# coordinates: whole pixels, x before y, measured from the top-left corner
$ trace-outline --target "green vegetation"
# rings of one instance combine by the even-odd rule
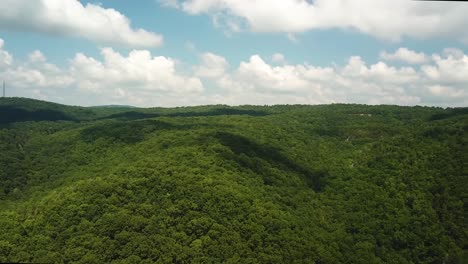
[[[66,106],[26,99],[0,98],[0,262],[111,263],[452,263],[467,263],[468,241],[467,213],[468,191],[468,112],[468,108],[448,109],[421,107],[346,105],[306,106],[207,106],[166,109],[113,107],[86,108]]]

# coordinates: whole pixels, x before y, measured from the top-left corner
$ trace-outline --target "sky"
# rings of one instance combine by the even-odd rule
[[[87,106],[116,104],[146,107],[159,106],[165,107],[222,104],[234,105],[313,104],[346,103],[438,106],[443,107],[467,107],[468,101],[468,2],[435,2],[404,0],[142,0],[135,1],[121,0],[82,1],[74,0],[1,0],[0,5],[0,79],[6,82],[7,96],[27,97],[66,104]]]

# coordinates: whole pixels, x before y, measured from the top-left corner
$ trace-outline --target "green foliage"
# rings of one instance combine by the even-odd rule
[[[414,107],[348,105],[298,106],[251,106],[229,107],[221,105],[164,109],[158,108],[98,107],[94,108],[72,107],[26,99],[9,98],[0,100],[0,262],[83,263],[403,263],[466,263],[468,243],[467,211],[468,169],[467,145],[468,115],[466,108],[450,109]]]

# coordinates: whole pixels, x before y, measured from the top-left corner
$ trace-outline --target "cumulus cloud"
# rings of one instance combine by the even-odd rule
[[[28,57],[29,57],[30,62],[45,62],[47,60],[43,53],[41,51],[37,50],[36,50],[31,53],[30,53]]]
[[[236,24],[235,28],[242,28],[245,24],[247,29],[257,32],[276,32],[293,33],[304,32],[309,30],[337,28],[354,30],[383,39],[396,41],[404,37],[426,38],[443,36],[452,37],[468,43],[468,33],[464,30],[467,23],[468,6],[461,3],[448,3],[422,2],[403,0],[362,0],[358,1],[350,0],[254,0],[173,0],[169,1],[163,0],[167,5],[193,15],[207,14],[215,18],[220,17],[229,22],[228,28],[233,28],[232,23]]]
[[[276,63],[286,63],[285,56],[283,54],[279,53],[275,53],[274,55],[273,53],[271,60]]]
[[[114,9],[107,9],[95,4],[89,4],[83,5],[80,1],[74,0],[39,0],[35,1],[27,0],[2,0],[0,3],[0,29],[19,31],[29,31],[62,36],[82,37],[101,44],[116,44],[133,47],[156,47],[162,45],[163,39],[161,35],[141,29],[133,29],[128,18]]]
[[[445,49],[442,54],[434,54],[432,57],[434,64],[432,65],[423,65],[422,70],[425,74],[430,80],[439,82],[445,84],[468,84],[468,56],[460,50],[456,49]]]
[[[66,87],[73,83],[73,78],[67,74],[67,72],[52,64],[48,63],[46,57],[39,51],[34,51],[28,55],[28,61],[21,63],[11,63],[0,72],[2,79],[7,81],[8,85],[22,90],[26,90],[33,88],[37,94],[38,89],[52,89]],[[1,53],[6,51],[0,50]]]
[[[370,82],[373,81],[391,83],[401,84],[418,81],[419,77],[414,68],[410,67],[404,67],[398,68],[390,66],[383,62],[378,62],[375,64],[368,66],[366,64],[359,56],[354,56],[349,59],[348,65],[345,66],[341,72],[343,76],[350,77],[357,77]]]
[[[181,7],[180,6],[179,2],[177,1],[179,0],[159,0],[159,2],[160,2],[162,6],[177,8]]]
[[[2,39],[0,39],[0,69],[1,69],[8,66],[12,64],[13,60],[12,56],[8,52],[3,49],[4,47],[4,40]]]
[[[462,71],[463,65],[466,55],[454,49],[443,52],[444,55],[434,55],[435,58],[442,57],[433,64],[422,65],[422,70],[407,66],[399,67],[393,66],[381,61],[373,64],[367,64],[360,56],[352,56],[344,66],[323,67],[304,64],[286,64],[279,66],[270,65],[258,55],[251,56],[249,60],[241,62],[234,71],[226,73],[217,79],[217,86],[225,90],[224,100],[229,102],[263,104],[287,103],[291,104],[296,103],[311,104],[341,102],[353,103],[415,105],[420,104],[446,106],[465,106],[468,102],[468,79],[462,79],[462,73],[455,76],[447,75],[450,71]],[[426,72],[426,67],[430,67],[435,73],[436,78],[429,76]],[[455,63],[453,54],[458,54],[458,59]]]
[[[411,64],[421,64],[427,62],[430,58],[425,54],[421,52],[416,52],[403,47],[397,50],[393,53],[388,53],[385,51],[381,52],[380,56],[383,60],[390,61],[399,61]]]
[[[9,89],[14,89],[13,95],[60,101],[84,105],[110,103],[108,102],[141,105],[165,105],[164,99],[171,97],[183,101],[185,96],[199,95],[205,90],[202,81],[197,77],[181,73],[177,68],[177,64],[174,59],[162,56],[152,56],[148,50],[133,50],[127,55],[120,54],[111,48],[102,48],[101,53],[102,59],[90,57],[81,53],[76,54],[67,67],[59,67],[48,62],[46,56],[37,50],[30,53],[27,61],[18,61],[11,64],[12,58],[7,60],[10,64],[0,70],[0,78],[7,81]],[[0,48],[0,54],[8,54],[8,52]],[[0,57],[0,63],[6,61]]]
[[[270,98],[270,104],[289,100],[289,103],[305,103],[310,104],[340,102],[369,103],[376,104],[384,103],[391,104],[416,104],[420,102],[419,98],[409,94],[406,86],[416,82],[419,78],[415,70],[411,68],[397,68],[389,66],[382,62],[369,66],[359,57],[351,57],[347,65],[340,67],[321,67],[302,64],[292,65],[273,66],[267,63],[258,55],[254,55],[247,61],[241,62],[238,68],[232,73],[219,78],[218,85],[223,88],[229,93],[239,95],[248,94],[250,98],[238,99],[251,101],[255,98]]]
[[[229,65],[227,61],[224,57],[211,53],[205,53],[200,56],[202,61],[201,65],[197,67],[196,71],[196,75],[203,77],[210,78],[214,78],[222,76],[225,72]]]
[[[200,80],[194,77],[187,77],[177,73],[175,67],[175,60],[161,56],[156,57],[152,57],[150,52],[146,50],[137,50],[131,51],[127,57],[124,56],[110,48],[104,48],[100,51],[104,61],[100,61],[80,53],[76,55],[71,64],[70,73],[77,81],[77,85],[81,89],[99,92],[108,89],[129,89],[142,90],[159,92],[182,93],[200,92],[203,91],[203,86]]]
[[[248,62],[241,62],[241,63],[237,71],[237,77],[241,80],[245,82],[246,86],[252,89],[259,89],[268,91],[289,92],[295,92],[310,88],[310,83],[305,80],[302,75],[306,69],[291,65],[287,65],[278,67],[274,67],[268,64],[258,55],[253,55]]]
[[[444,97],[461,98],[465,97],[465,99],[468,95],[468,93],[466,90],[462,89],[457,89],[452,87],[439,85],[429,85],[427,87],[430,93],[435,96]]]
[[[200,55],[200,63],[183,72],[179,68],[175,59],[162,56],[153,56],[148,50],[135,50],[124,55],[110,48],[102,48],[100,58],[94,58],[81,53],[76,54],[67,67],[59,67],[48,62],[47,57],[39,51],[32,51],[26,61],[14,60],[13,56],[3,48],[3,41],[0,40],[0,78],[7,81],[10,95],[31,97],[73,104],[89,105],[104,104],[127,104],[141,106],[176,106],[210,104],[312,104],[345,103],[456,106],[468,106],[468,57],[463,51],[455,49],[447,49],[435,55],[422,65],[412,66],[396,66],[386,62],[368,63],[358,56],[352,56],[344,65],[323,66],[285,63],[281,64],[269,63],[259,55],[253,55],[236,66],[231,65],[223,56],[207,52]]]

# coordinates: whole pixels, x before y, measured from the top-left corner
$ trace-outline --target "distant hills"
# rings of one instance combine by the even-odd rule
[[[136,108],[138,107],[127,105],[102,105],[98,106],[93,106],[90,108]]]
[[[21,98],[0,98],[0,262],[61,263],[466,263],[468,259],[467,190],[468,108],[453,108],[346,105],[341,104],[312,106],[300,105],[250,106],[231,107],[222,105],[169,108],[137,108],[126,106],[79,107]]]

